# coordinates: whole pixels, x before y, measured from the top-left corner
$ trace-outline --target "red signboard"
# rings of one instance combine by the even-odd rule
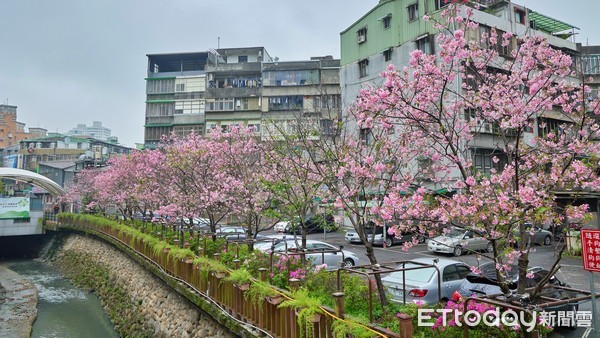
[[[589,271],[593,271],[600,272],[600,230],[596,230],[582,229],[580,233],[581,235],[582,253],[584,269]]]

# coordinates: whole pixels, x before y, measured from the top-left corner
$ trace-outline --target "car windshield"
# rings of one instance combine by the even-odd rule
[[[457,229],[452,229],[450,232],[446,233],[443,234],[444,237],[451,237],[455,238],[456,237],[462,237],[465,231]]]
[[[436,268],[427,267],[429,268],[424,268],[412,270],[404,270],[405,279],[407,280],[424,283],[429,281],[434,274]],[[403,276],[403,271],[398,271],[390,274],[390,276],[397,279],[402,280]],[[405,264],[405,269],[410,268],[418,267],[421,265],[411,264]],[[398,268],[402,268],[401,264]]]

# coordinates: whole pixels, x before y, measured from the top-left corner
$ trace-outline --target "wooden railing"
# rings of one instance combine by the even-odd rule
[[[273,287],[277,295],[256,301],[252,301],[247,298],[248,284],[237,285],[225,279],[229,272],[206,271],[201,264],[193,264],[195,256],[191,255],[184,258],[175,258],[169,255],[169,245],[161,252],[156,252],[154,246],[141,240],[136,240],[126,233],[108,225],[73,224],[77,221],[69,221],[69,225],[59,223],[58,227],[64,229],[84,231],[112,242],[118,241],[120,247],[126,247],[136,254],[155,266],[179,284],[183,284],[204,300],[210,300],[212,304],[221,308],[228,320],[223,320],[222,316],[211,314],[214,319],[231,328],[227,323],[236,322],[242,327],[249,327],[249,334],[234,332],[242,336],[256,336],[257,332],[263,332],[258,336],[267,336],[287,338],[297,338],[312,337],[317,338],[334,337],[332,325],[335,320],[343,320],[343,309],[333,310],[322,306],[323,314],[317,315],[311,320],[312,330],[303,330],[305,335],[301,335],[296,309],[289,307],[283,307],[279,306],[282,302],[291,298],[287,292]],[[364,329],[372,333],[372,337],[397,337],[408,338],[412,337],[412,332],[395,333],[383,328],[372,326],[364,326]],[[197,305],[200,300],[184,295]],[[262,280],[266,279],[266,272],[262,276]]]

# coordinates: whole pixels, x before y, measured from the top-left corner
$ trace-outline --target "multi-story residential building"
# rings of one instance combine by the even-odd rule
[[[331,135],[334,131],[334,121],[341,117],[341,91],[339,83],[339,70],[340,60],[329,56],[324,57],[313,57],[308,61],[274,62],[263,64],[263,96],[266,101],[263,105],[263,120],[264,128],[263,135],[270,134],[269,138],[282,132],[286,133],[293,132],[294,124],[301,123],[310,130],[318,131],[317,135]]]
[[[317,57],[304,61],[281,61],[272,59],[264,47],[247,47],[243,48],[227,48],[194,53],[164,54],[148,55],[149,63],[147,82],[145,147],[155,146],[163,135],[174,133],[179,136],[188,135],[192,130],[201,134],[216,127],[225,129],[233,125],[252,127],[259,133],[264,134],[263,124],[275,121],[281,125],[300,116],[319,116],[315,119],[320,121],[321,127],[331,129],[331,120],[340,114],[339,61],[330,57]]]
[[[146,95],[145,132],[144,141],[146,147],[155,147],[164,135],[169,135],[174,132],[179,135],[186,135],[193,130],[197,133],[204,133],[205,127],[205,102],[204,93],[206,89],[206,75],[205,68],[209,62],[215,64],[219,55],[214,51],[204,52],[160,54],[148,54],[148,69],[146,81]]]
[[[0,104],[0,148],[5,148],[5,147],[17,144],[20,141],[29,137],[30,137],[30,134],[25,132],[25,124],[17,121],[17,106],[15,106],[4,104]]]
[[[236,48],[220,49],[216,51],[217,55],[216,62],[207,66],[206,115],[206,131],[218,126],[225,129],[230,125],[251,126],[260,131],[262,111],[264,107],[262,93],[263,84],[262,73],[264,63],[273,61],[264,47],[252,47],[248,48]]]
[[[73,128],[67,132],[67,136],[88,136],[95,139],[103,141],[107,141],[111,136],[111,129],[102,126],[102,122],[98,121],[93,121],[92,127],[85,124],[78,124],[77,127]]]
[[[356,97],[359,90],[367,84],[381,83],[379,74],[391,63],[400,68],[408,65],[410,54],[414,49],[419,49],[428,54],[435,54],[438,49],[435,40],[436,31],[431,23],[423,20],[424,15],[433,16],[447,4],[445,0],[380,0],[376,6],[341,33],[341,61],[340,78],[344,107],[348,107]],[[540,35],[548,39],[551,45],[573,56],[578,55],[577,47],[573,39],[576,27],[514,3],[508,0],[481,0],[475,1],[481,7],[474,10],[473,20],[479,23],[479,29],[481,33],[494,27],[500,32],[511,32],[518,36],[531,35]],[[499,51],[506,56],[510,50],[510,46]]]
[[[436,31],[431,22],[422,20],[424,15],[434,17],[447,3],[442,0],[380,0],[375,7],[341,33],[341,57],[340,78],[344,110],[348,108],[356,98],[359,90],[367,85],[381,84],[380,74],[390,64],[394,64],[398,69],[408,65],[411,52],[417,49],[434,56],[439,49],[435,37]],[[544,36],[553,47],[573,56],[575,60],[579,54],[573,38],[576,27],[516,4],[508,0],[482,0],[476,1],[480,5],[479,9],[473,8],[473,15],[471,19],[479,24],[479,33],[488,32],[493,26],[500,35],[504,32],[511,32],[517,36]],[[494,138],[496,129],[490,123],[477,130],[479,135],[472,146],[471,151],[476,168],[488,173],[494,164],[492,160],[493,156],[501,156],[497,151]],[[543,115],[539,115],[538,126],[545,125],[548,129],[561,123],[557,114]],[[498,53],[502,56],[508,56],[512,48],[516,48],[516,39],[506,47],[499,47]],[[530,138],[535,132],[544,133],[545,128],[535,128],[524,138]],[[479,36],[470,36],[471,39],[479,39]],[[503,165],[501,160],[497,165]]]

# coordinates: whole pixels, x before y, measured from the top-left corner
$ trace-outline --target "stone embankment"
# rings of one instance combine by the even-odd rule
[[[106,267],[110,276],[110,284],[114,284],[124,290],[129,298],[129,305],[137,309],[143,322],[143,332],[152,332],[152,337],[235,337],[228,330],[214,320],[185,298],[166,285],[159,279],[123,253],[107,243],[88,237],[77,235],[70,235],[61,246],[53,260],[59,262],[74,253],[94,258],[94,263]],[[96,292],[102,300],[106,311],[109,316],[120,313],[106,303],[110,299],[103,299],[102,292]]]
[[[0,265],[0,337],[30,337],[33,325],[37,315],[37,303],[38,299],[37,290],[34,284],[6,267]]]

